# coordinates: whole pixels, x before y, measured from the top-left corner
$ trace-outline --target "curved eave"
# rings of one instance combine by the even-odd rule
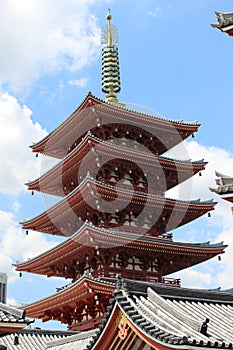
[[[211,244],[209,242],[199,243],[188,243],[174,242],[163,239],[145,237],[132,234],[131,233],[130,240],[128,235],[122,232],[118,232],[110,230],[99,229],[89,224],[85,224],[76,233],[63,242],[43,253],[25,262],[15,264],[17,271],[24,271],[42,274],[51,274],[51,267],[62,262],[67,261],[75,257],[77,259],[78,254],[82,255],[84,251],[90,247],[103,246],[107,248],[126,246],[138,250],[147,250],[148,252],[169,253],[179,255],[198,256],[195,262],[199,263],[212,257],[223,253],[226,247],[223,243]],[[184,264],[183,269],[190,265]],[[175,271],[168,271],[167,274],[174,272]]]
[[[229,36],[233,36],[233,24],[225,27],[222,27],[216,24],[217,25],[211,25],[214,27],[218,29],[222,32],[228,34]]]
[[[127,289],[127,294],[121,287],[112,294],[115,300],[107,313],[100,332],[96,334],[92,340],[91,344],[87,346],[85,350],[91,349],[96,350],[108,349],[113,341],[116,349],[121,349],[123,345],[128,346],[133,337],[143,349],[149,346],[154,349],[161,350],[173,349],[222,348],[232,349],[232,331],[231,323],[232,307],[226,312],[225,306],[218,302],[217,305],[211,303],[205,304],[203,300],[191,302],[186,310],[182,307],[181,311],[172,301],[167,301],[150,288],[147,289],[146,295],[140,298]],[[206,313],[211,315],[211,325],[208,329],[209,337],[205,336],[199,332],[198,328],[205,317]],[[226,332],[225,325],[228,327]],[[201,307],[200,303],[202,303],[202,313]],[[124,335],[123,341],[121,335]],[[124,283],[123,279],[120,283]]]
[[[152,207],[164,208],[171,211],[173,209],[185,212],[190,211],[196,211],[200,214],[197,217],[202,215],[207,212],[213,210],[216,202],[210,201],[201,202],[200,200],[194,201],[184,201],[165,198],[152,194],[146,195],[139,192],[135,192],[101,183],[87,176],[78,187],[58,203],[51,207],[51,208],[30,220],[25,220],[21,223],[24,229],[33,229],[38,231],[47,232],[45,228],[49,225],[54,227],[56,223],[60,222],[61,217],[64,217],[75,210],[78,211],[81,207],[89,208],[83,197],[87,199],[87,197],[95,202],[96,199],[104,195],[108,198],[115,198],[117,190],[118,198],[120,198],[123,202],[131,203],[135,205],[146,203],[149,207],[154,206]],[[92,193],[90,192],[91,188],[97,188],[98,192]],[[55,230],[55,234],[64,235],[59,230]],[[97,208],[93,209],[97,211]],[[130,201],[129,199],[134,198]],[[93,205],[97,205],[93,203]],[[76,216],[77,221],[77,213]]]
[[[233,203],[233,192],[229,192],[231,193],[220,193],[220,197],[225,200],[231,203]]]
[[[217,188],[210,188],[208,189],[212,192],[214,192],[219,195],[224,195],[228,196],[233,194],[233,185],[229,185],[231,186],[220,186]]]
[[[152,336],[153,333],[146,332],[141,328],[125,313],[120,303],[116,302],[112,308],[110,316],[108,313],[107,319],[104,324],[103,330],[92,340],[91,345],[87,346],[85,350],[97,350],[108,349],[114,341],[115,349],[121,349],[122,344],[130,349],[130,343],[135,343],[140,346],[140,349],[155,349],[159,350],[178,349],[184,349],[182,338],[166,332],[166,337],[173,339],[173,342],[171,343],[159,340]],[[124,340],[121,340],[120,333],[121,328],[119,324],[120,319],[124,321],[127,332]],[[158,333],[165,334],[164,330],[158,330],[158,328],[154,326],[154,327],[151,326],[152,329],[156,329]],[[124,334],[124,327],[121,332]],[[118,327],[115,327],[117,323]]]
[[[157,122],[164,125],[166,127],[167,124],[171,124],[178,132],[182,130],[189,130],[190,134],[196,132],[200,124],[196,122],[189,122],[177,121],[166,119],[156,116],[142,113],[125,108],[108,103],[94,96],[89,92],[79,107],[62,123],[44,138],[40,141],[30,146],[34,152],[44,153],[45,148],[48,140],[54,144],[60,141],[64,136],[69,134],[73,127],[73,123],[77,124],[77,120],[79,120],[79,115],[85,108],[89,108],[92,106],[99,105],[101,104],[107,110],[122,114],[123,113],[127,115],[132,118],[133,117],[143,118],[151,122]],[[50,141],[53,140],[53,142]]]
[[[81,103],[68,118],[59,125],[51,132],[42,139],[40,141],[33,143],[30,147],[33,151],[34,152],[43,152],[44,146],[45,148],[46,143],[49,139],[51,137],[55,134],[59,133],[60,129],[67,125],[69,125],[75,115],[76,114],[86,107],[86,104],[88,104],[88,99],[91,99],[92,101],[92,95],[90,91],[85,97]]]
[[[76,174],[78,173],[79,165],[78,165],[83,158],[89,152],[91,148],[97,146],[95,152],[118,157],[124,160],[131,160],[136,162],[136,164],[146,164],[146,166],[158,166],[158,162],[162,168],[172,170],[176,172],[178,171],[178,181],[172,185],[174,186],[190,177],[200,171],[204,170],[207,163],[202,160],[193,162],[189,161],[185,161],[158,156],[156,156],[149,152],[148,153],[134,150],[124,147],[122,147],[100,139],[94,136],[90,133],[88,133],[74,150],[68,154],[65,158],[44,174],[39,178],[27,183],[26,184],[29,190],[35,190],[55,195],[64,196],[64,192],[62,186],[62,179],[68,176],[72,176],[72,171]],[[187,171],[187,175],[183,180],[182,175]],[[91,155],[95,158],[95,155]]]
[[[74,283],[71,284],[60,290],[56,293],[44,298],[29,304],[23,306],[23,308],[26,312],[29,317],[38,318],[42,318],[42,319],[46,317],[46,312],[61,307],[69,306],[69,307],[73,305],[75,309],[75,307],[78,302],[83,299],[88,295],[92,293],[101,293],[109,295],[109,299],[111,297],[112,293],[115,288],[115,284],[113,283],[95,279],[84,275],[83,277],[82,277]]]
[[[227,33],[228,35],[233,36],[233,13],[222,12],[215,12],[218,22],[219,23],[212,23],[211,26],[220,30],[223,32]]]

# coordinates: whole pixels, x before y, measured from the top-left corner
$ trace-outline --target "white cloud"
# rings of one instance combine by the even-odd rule
[[[1,238],[0,247],[0,260],[1,272],[7,273],[9,282],[13,282],[17,279],[18,275],[12,266],[17,260],[24,261],[37,255],[48,249],[55,244],[52,242],[48,242],[43,234],[36,232],[34,232],[26,236],[19,226],[15,221],[12,213],[0,210],[0,234]]]
[[[187,159],[187,157],[193,161],[195,161],[203,159],[208,162],[205,170],[201,172],[202,177],[197,174],[187,181],[180,186],[166,193],[176,199],[178,195],[182,199],[197,199],[195,198],[208,199],[213,198],[217,199],[221,198],[219,196],[215,196],[211,191],[210,193],[209,187],[216,188],[215,179],[215,172],[216,170],[222,173],[229,174],[229,175],[233,174],[233,154],[232,154],[226,150],[213,146],[206,146],[202,145],[195,141],[188,142],[186,140],[183,145],[179,145],[171,150],[170,154],[172,158],[177,159]]]
[[[17,89],[30,85],[34,81],[42,74],[66,69],[72,71],[79,69],[93,60],[99,51],[99,29],[96,18],[91,12],[90,8],[95,0],[71,0],[67,2],[60,0],[22,0],[18,2],[14,0],[10,0],[1,4],[0,21],[0,27],[2,35],[0,35],[1,56],[0,61],[0,84],[8,82],[12,88]]]
[[[79,78],[81,79],[71,80],[68,82],[70,86],[71,85],[78,86],[78,87],[82,87],[82,88],[86,86],[89,80],[88,78]]]
[[[203,286],[204,284],[206,289],[207,288],[211,286],[212,281],[212,277],[210,273],[205,273],[198,271],[197,271],[194,269],[187,269],[189,270],[185,270],[177,274],[181,277],[182,283],[183,286],[188,285],[189,288],[203,288]]]
[[[17,194],[25,188],[24,183],[33,178],[39,174],[40,164],[35,158],[28,146],[33,142],[41,139],[46,135],[46,131],[42,129],[39,123],[33,123],[31,119],[31,110],[25,106],[21,106],[15,98],[6,93],[0,95],[0,146],[1,150],[0,157],[1,166],[0,179],[0,192],[6,194]]]

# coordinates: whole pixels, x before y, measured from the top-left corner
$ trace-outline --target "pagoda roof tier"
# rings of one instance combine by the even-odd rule
[[[233,36],[233,13],[227,13],[215,12],[218,23],[211,24],[211,26],[220,30],[223,32],[227,33],[229,36]]]
[[[39,178],[26,184],[29,190],[35,190],[59,196],[65,196],[78,186],[80,179],[85,177],[89,171],[91,176],[113,185],[127,174],[129,178],[128,182],[135,184],[135,190],[147,191],[150,186],[150,191],[157,194],[162,194],[167,190],[186,180],[198,172],[204,169],[207,163],[202,160],[196,162],[175,160],[169,158],[156,156],[146,149],[142,151],[135,149],[130,149],[124,146],[117,144],[115,139],[113,143],[102,140],[88,132],[79,144],[61,161]],[[121,169],[121,174],[115,173],[116,167]],[[145,181],[149,182],[145,188],[144,184]],[[144,175],[149,181],[143,179]]]
[[[33,152],[37,152],[58,158],[64,158],[81,140],[89,130],[94,134],[105,140],[112,138],[123,138],[135,140],[138,144],[142,144],[155,153],[162,154],[198,130],[199,124],[196,122],[188,122],[168,120],[157,116],[139,112],[105,102],[89,93],[81,104],[71,115],[71,116],[49,134],[45,138],[31,146]]]
[[[152,271],[150,264],[152,260],[157,262],[156,273],[159,265],[159,276],[164,276],[194,265],[209,259],[216,255],[224,253],[226,247],[223,243],[215,244],[210,244],[209,242],[199,243],[188,243],[174,242],[170,239],[166,239],[151,237],[146,237],[133,234],[129,235],[125,233],[117,231],[113,231],[97,228],[86,222],[75,234],[53,248],[26,262],[16,264],[17,271],[23,271],[45,275],[49,277],[54,276],[70,278],[74,280],[82,275],[84,271],[91,272],[94,277],[106,276],[115,277],[120,273],[123,277],[128,278],[134,274],[135,279],[142,280],[145,276],[143,276],[143,264],[138,264],[137,268],[133,271],[128,266],[132,256],[137,257],[138,261],[150,257],[150,262],[147,267],[146,275],[147,280],[154,280],[158,282],[158,275]],[[108,255],[108,263],[106,269],[100,267]],[[125,258],[122,260],[120,256]],[[124,269],[121,268],[124,264]]]
[[[123,227],[124,231],[153,235],[157,236],[167,232],[187,223],[214,209],[215,202],[211,201],[200,202],[200,200],[190,201],[185,201],[170,199],[163,197],[145,193],[127,190],[122,188],[108,185],[95,180],[91,177],[87,176],[76,189],[59,202],[46,211],[31,219],[22,221],[23,228],[63,236],[69,236],[75,233],[82,225],[83,221],[89,220],[95,226],[111,228]]]
[[[57,320],[68,325],[70,329],[72,324],[72,330],[82,330],[93,329],[99,326],[103,318],[110,299],[115,288],[115,283],[101,280],[94,279],[91,275],[84,274],[81,278],[74,283],[59,289],[56,293],[35,302],[23,306],[23,308],[29,317],[38,318],[45,322],[51,320]]]

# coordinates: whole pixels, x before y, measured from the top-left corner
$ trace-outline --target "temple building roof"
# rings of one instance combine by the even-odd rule
[[[7,350],[44,350],[48,348],[50,349],[50,345],[59,341],[63,341],[71,337],[76,333],[74,332],[58,330],[57,331],[53,330],[44,330],[37,328],[34,329],[24,329],[20,331],[20,332],[16,334],[14,333],[0,338],[0,345],[5,345]],[[77,350],[83,348],[76,347]],[[78,346],[78,340],[76,344]],[[63,349],[68,349],[67,347]]]
[[[20,332],[16,340],[14,334],[0,338],[0,344],[5,345],[10,350],[25,350],[28,346],[31,350],[35,345],[37,350],[109,350],[130,349],[138,349],[138,345],[145,350],[149,345],[153,349],[175,349],[220,348],[232,349],[233,341],[233,332],[231,322],[233,315],[233,293],[228,291],[184,288],[177,288],[151,283],[132,281],[119,277],[104,323],[98,328],[92,331],[78,333],[61,331],[31,330],[25,329]],[[200,333],[200,326],[206,318],[209,318],[208,337]]]
[[[9,306],[5,304],[1,303],[0,304],[0,337],[1,337],[7,334],[18,332],[22,329],[24,328],[28,325],[34,321],[25,318],[25,311],[22,310],[15,307]]]
[[[230,202],[233,202],[233,177],[226,175],[224,175],[216,171],[215,173],[217,177],[217,179],[215,180],[218,187],[216,188],[210,188],[211,191],[216,193],[220,195],[222,199],[224,199]]]
[[[233,338],[233,333],[231,322],[233,315],[233,293],[179,288],[162,287],[162,288],[145,283],[129,282],[123,279],[119,282],[118,289],[114,293],[114,297],[112,301],[112,305],[100,332],[85,349],[98,350],[112,349],[116,350],[124,348],[134,349],[133,344],[145,349],[149,346],[153,349],[171,349],[175,347],[176,349],[193,348],[232,348]],[[200,327],[207,317],[210,320],[208,328],[208,337],[200,333]]]
[[[90,331],[80,332],[80,333],[61,339],[52,341],[46,346],[45,350],[83,350],[91,341],[96,334],[97,330],[92,330]]]
[[[233,13],[227,13],[215,12],[218,23],[211,24],[212,27],[217,28],[223,32],[227,33],[228,35],[233,36]]]

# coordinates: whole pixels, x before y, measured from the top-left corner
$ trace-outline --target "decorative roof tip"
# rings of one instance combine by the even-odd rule
[[[231,12],[219,12],[215,11],[216,18],[218,22],[219,23],[211,23],[211,25],[212,27],[220,29],[221,31],[225,31],[224,28],[228,28],[227,27],[232,25],[233,23],[233,13]]]
[[[110,21],[111,21],[112,17],[110,13],[110,9],[108,9],[108,13],[106,17],[106,18],[108,22],[108,46],[112,46],[113,41],[112,38],[112,29]],[[116,44],[118,42],[117,38],[116,40]]]
[[[111,24],[112,17],[109,8],[106,18],[108,22],[106,27],[102,28],[101,37],[101,42],[103,46],[102,51],[102,90],[106,95],[106,102],[114,104],[125,108],[125,104],[119,102],[117,98],[117,93],[121,91],[120,76],[120,72],[118,50],[117,44],[118,42],[118,31],[116,27]]]

